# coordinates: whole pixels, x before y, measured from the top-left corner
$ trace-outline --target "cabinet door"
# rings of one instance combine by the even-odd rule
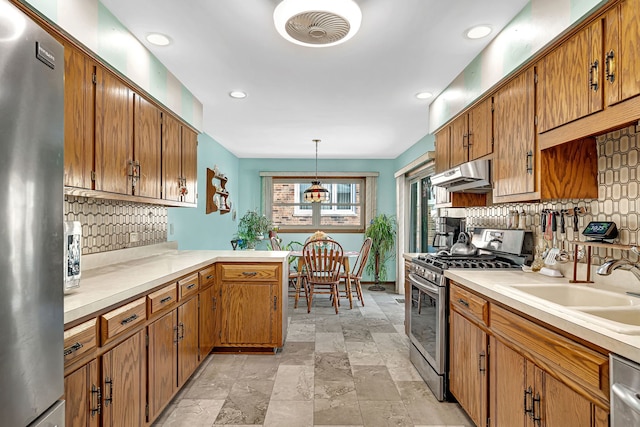
[[[277,296],[274,289],[277,285],[266,283],[227,283],[223,285],[222,298],[222,305],[224,309],[222,315],[222,334],[221,345],[272,345],[276,347],[274,329],[275,311],[278,305]]]
[[[477,426],[485,424],[487,417],[487,395],[488,391],[487,372],[488,363],[487,356],[487,336],[485,332],[454,310],[451,310],[450,329],[450,351],[450,391]]]
[[[198,356],[198,298],[195,297],[178,307],[177,311],[178,327],[178,387],[182,386],[195,370],[198,364],[199,357]]]
[[[602,72],[601,56],[600,52],[602,44],[602,24],[600,20],[596,20],[593,24],[585,28],[555,49],[542,59],[539,69],[539,118],[538,131],[542,132],[570,122],[602,109],[602,88],[600,76]]]
[[[454,167],[468,161],[468,114],[464,114],[457,118],[452,122],[450,127],[451,131],[450,148],[450,167]]]
[[[197,203],[197,135],[183,125],[182,130],[182,175],[186,189],[186,194],[183,195],[182,201],[189,203]]]
[[[93,168],[94,150],[94,95],[95,87],[92,80],[95,65],[92,60],[69,43],[65,43],[64,122],[64,186],[92,189],[91,173]]]
[[[469,149],[469,161],[474,160],[492,153],[493,151],[493,98],[489,97],[471,110],[468,115],[469,119],[469,129],[467,142]]]
[[[96,104],[95,108],[96,122],[95,153],[96,180],[95,190],[125,194],[131,194],[130,165],[133,159],[133,92],[108,71],[96,66]]]
[[[148,335],[149,339],[148,348],[149,420],[155,419],[172,396],[177,386],[177,330],[176,311],[173,310],[152,323],[148,327]]]
[[[450,127],[448,126],[436,133],[435,137],[436,155],[435,172],[438,173],[445,171],[450,168]]]
[[[490,426],[495,427],[509,426],[514,427],[525,426],[529,417],[525,414],[524,401],[532,403],[532,395],[524,395],[527,391],[526,376],[526,361],[522,356],[491,336],[490,341],[491,354],[489,375],[491,387],[490,394]],[[531,394],[533,391],[533,384],[531,384]]]
[[[162,114],[162,182],[163,192],[162,197],[167,200],[180,201],[181,159],[181,128],[179,122],[168,114]]]
[[[142,425],[145,405],[144,372],[144,332],[140,331],[107,352],[102,357],[103,423],[103,427],[114,427],[129,426],[133,427]]]
[[[210,286],[199,294],[199,334],[200,360],[203,360],[211,351],[215,344],[215,338],[217,322],[217,312],[218,300],[214,290],[214,286]]]
[[[139,175],[132,190],[135,195],[160,199],[161,181],[161,114],[159,109],[141,97],[135,95],[134,114],[134,156],[139,169],[137,172]]]
[[[545,426],[579,427],[592,425],[591,403],[586,399],[578,394],[562,383],[544,372],[540,368],[536,367],[536,381],[542,381],[542,384],[537,383],[536,388],[543,397],[541,401],[541,423]]]
[[[504,87],[495,94],[494,101],[494,132],[495,142],[493,175],[494,179],[494,202],[499,201],[499,197],[518,195],[526,195],[535,191],[535,181],[536,147],[534,117],[534,70],[530,68],[521,73]]]
[[[637,72],[637,65],[640,60],[640,53],[637,48],[637,42],[640,38],[640,22],[639,18],[640,0],[624,0],[619,5],[608,12],[605,18],[604,44],[605,66],[605,80],[603,84],[605,88],[605,105],[611,105],[640,94],[640,77]]]
[[[68,427],[98,427],[100,415],[100,402],[98,398],[99,392],[99,381],[97,369],[97,361],[93,360],[81,368],[65,377],[64,381],[65,397],[65,425]]]

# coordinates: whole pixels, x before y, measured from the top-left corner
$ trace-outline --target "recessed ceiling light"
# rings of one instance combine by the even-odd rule
[[[236,91],[231,91],[229,94],[230,97],[237,99],[242,99],[247,97],[247,93],[243,91],[235,90]]]
[[[430,92],[420,92],[415,95],[415,97],[418,99],[428,99],[432,97],[434,95]]]
[[[492,27],[488,25],[478,25],[471,28],[465,32],[465,36],[470,39],[479,39],[488,36],[492,31]]]
[[[146,36],[147,41],[152,44],[159,46],[166,46],[170,44],[171,43],[171,39],[167,36],[163,34],[159,33],[151,33]]]

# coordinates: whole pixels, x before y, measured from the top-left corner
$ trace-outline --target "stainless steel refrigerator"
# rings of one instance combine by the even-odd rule
[[[0,335],[0,425],[8,427],[41,426],[64,426],[63,329],[63,119],[64,50],[61,45],[7,0],[0,0]]]

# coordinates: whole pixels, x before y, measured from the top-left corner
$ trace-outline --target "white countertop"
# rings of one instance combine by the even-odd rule
[[[569,284],[569,278],[554,278],[535,273],[527,273],[519,271],[505,271],[466,269],[450,269],[445,271],[445,276],[491,299],[560,329],[612,352],[626,357],[640,363],[640,335],[628,335],[615,332],[600,325],[572,315],[572,310],[549,302],[505,289],[504,285],[523,284]],[[589,286],[606,289],[612,289],[603,285],[582,284],[579,286]]]
[[[69,323],[146,292],[156,287],[175,280],[189,273],[207,266],[215,262],[287,262],[288,251],[222,251],[216,250],[206,251],[202,250],[192,251],[169,250],[149,256],[111,264],[82,271],[80,287],[64,296],[64,319],[65,325]]]

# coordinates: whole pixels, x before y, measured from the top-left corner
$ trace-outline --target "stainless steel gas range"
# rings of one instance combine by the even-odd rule
[[[464,256],[451,255],[445,251],[434,254],[424,254],[413,259],[409,276],[411,291],[407,298],[411,298],[411,309],[408,321],[410,334],[410,359],[438,400],[443,401],[448,399],[448,318],[449,314],[448,281],[443,272],[448,269],[508,269],[519,268],[532,259],[534,245],[532,233],[524,230],[511,230],[475,228],[470,242],[478,249],[477,254]]]

